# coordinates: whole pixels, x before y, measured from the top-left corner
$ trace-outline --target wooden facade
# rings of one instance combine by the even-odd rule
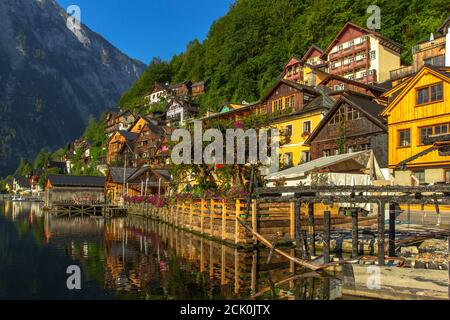
[[[450,156],[441,156],[437,150],[414,160],[407,164],[408,171],[398,169],[399,163],[424,151],[431,146],[425,140],[427,136],[449,132],[450,120],[450,68],[439,68],[424,66],[416,75],[399,89],[395,88],[387,94],[392,100],[387,109],[383,112],[383,116],[387,118],[389,129],[389,167],[396,172],[398,177],[403,174],[409,175],[409,181],[402,181],[402,183],[412,183],[411,172],[421,183],[442,182],[450,182],[448,174],[450,170]]]
[[[387,167],[387,128],[383,119],[377,115],[384,110],[384,106],[374,102],[368,97],[357,95],[353,93],[345,93],[338,101],[322,121],[314,132],[309,138],[306,144],[311,146],[311,159],[314,160],[321,157],[367,150],[374,150],[374,153],[381,167]]]

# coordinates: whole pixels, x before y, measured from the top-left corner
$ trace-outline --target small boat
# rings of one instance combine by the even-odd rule
[[[26,199],[20,196],[13,196],[11,200],[11,201],[16,202],[22,202],[26,201]]]

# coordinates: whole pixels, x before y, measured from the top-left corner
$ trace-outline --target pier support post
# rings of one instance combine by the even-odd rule
[[[257,200],[255,199],[256,200],[252,200],[252,228],[254,232],[258,232],[257,225]],[[254,236],[253,239],[255,246],[258,242],[256,236]]]
[[[204,214],[205,208],[205,201],[202,197],[201,201],[200,216],[200,225],[201,233],[203,236],[204,232],[204,220],[205,212]]]
[[[395,245],[396,239],[396,216],[395,212],[396,208],[396,204],[390,202],[389,207],[389,257],[396,257],[396,249]]]
[[[354,209],[351,211],[352,219],[352,257],[353,259],[357,259],[358,257],[358,221],[359,209]]]
[[[384,266],[385,264],[385,205],[384,201],[379,203],[378,222],[378,265],[380,266]]]
[[[316,237],[315,226],[314,206],[314,203],[309,203],[308,206],[309,227],[309,242],[311,247],[309,251],[312,256],[316,256],[315,235]]]
[[[290,202],[290,239],[293,240],[295,239],[296,231],[295,233],[296,227],[296,215],[295,217],[296,203],[294,202]]]
[[[236,204],[235,211],[235,243],[237,246],[239,239],[239,224],[238,220],[240,216],[240,201],[238,198],[235,203]]]
[[[324,214],[324,263],[330,263],[330,248],[331,228],[331,215],[330,211],[325,211]]]
[[[210,220],[209,219],[210,225],[210,236],[214,236],[214,217],[213,217],[215,213],[215,203],[214,199],[211,199],[210,204],[210,212],[209,216]]]
[[[222,240],[226,240],[226,221],[227,209],[226,202],[224,199],[222,202],[222,221],[221,232],[221,236]]]
[[[301,222],[301,203],[298,199],[295,203],[295,241],[297,249],[300,250],[300,253],[303,258],[303,242],[302,238],[303,236]]]

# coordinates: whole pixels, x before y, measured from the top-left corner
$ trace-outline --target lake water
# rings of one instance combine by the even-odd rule
[[[136,217],[112,220],[84,218],[55,218],[41,210],[41,205],[37,203],[12,202],[0,200],[0,299],[157,299],[249,299],[256,294],[258,299],[340,299],[341,295],[339,275],[303,274],[293,264],[274,254],[268,263],[269,252],[265,250],[245,252],[178,230],[161,223]],[[81,290],[68,290],[67,279],[72,275],[67,273],[67,267],[75,265],[81,269]]]

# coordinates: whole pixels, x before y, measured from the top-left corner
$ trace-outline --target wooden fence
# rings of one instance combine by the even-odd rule
[[[253,230],[271,241],[276,237],[280,243],[293,243],[296,235],[296,201],[269,203],[258,200],[252,200],[247,218],[247,200],[237,199],[231,202],[215,199],[193,199],[191,200],[181,201],[168,207],[158,208],[148,204],[134,204],[128,205],[129,213],[156,219],[175,226],[192,232],[217,239],[238,246],[252,246],[257,244],[257,239],[243,228],[239,223],[237,217],[251,225]],[[302,206],[300,210],[300,222],[297,226],[305,231],[313,232],[321,230],[323,225],[323,211],[327,208],[319,204],[314,207]],[[351,218],[335,214],[331,215],[333,228],[345,224],[351,223]],[[311,220],[311,213],[315,218]]]

